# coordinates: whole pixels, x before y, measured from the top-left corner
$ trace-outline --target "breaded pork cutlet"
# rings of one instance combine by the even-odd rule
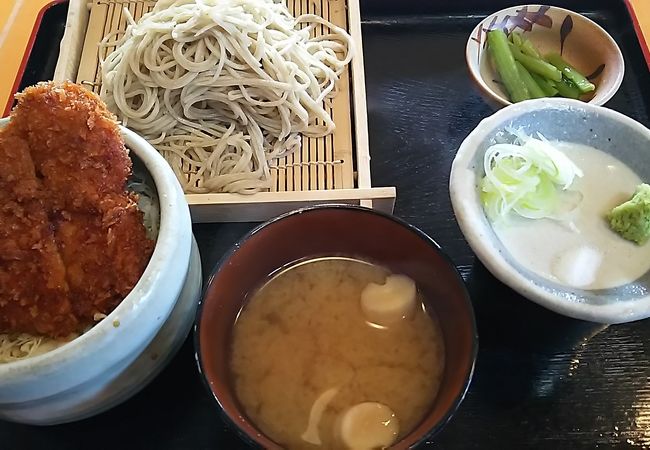
[[[56,286],[67,301],[67,309],[56,310],[62,314],[69,311],[79,332],[92,324],[97,313],[108,314],[129,293],[143,273],[153,248],[153,242],[147,238],[142,213],[137,207],[135,195],[126,192],[126,182],[131,170],[131,163],[114,117],[96,95],[74,83],[39,83],[17,95],[18,103],[11,116],[11,121],[4,133],[10,131],[12,137],[22,142],[20,153],[24,158],[25,172],[31,172],[31,182],[42,194],[38,200],[42,214],[30,211],[10,230],[21,239],[23,233],[33,233],[33,229],[43,228],[41,233],[26,239],[22,248],[33,246],[52,249],[52,254],[34,256],[34,265],[40,260],[47,286]],[[0,332],[6,331],[5,323],[14,323],[16,318],[29,313],[29,304],[35,299],[32,292],[14,292],[23,310],[11,312],[0,325]],[[53,326],[45,331],[24,326],[11,330],[61,336],[65,327],[57,328],[59,322],[52,320]],[[0,276],[22,286],[19,275],[3,268]],[[31,264],[28,253],[23,251],[18,259],[25,265]],[[0,247],[9,244],[14,237],[0,235]],[[8,223],[17,220],[13,215],[1,218]],[[8,169],[15,169],[8,157]],[[44,239],[48,232],[51,240]],[[10,205],[4,199],[2,205]]]
[[[71,83],[40,83],[16,95],[18,103],[11,116],[11,120],[28,143],[37,172],[42,176],[44,187],[51,193],[50,198],[52,208],[81,211],[96,210],[104,195],[124,193],[126,180],[131,171],[131,164],[114,115],[108,111],[97,95],[78,85]]]
[[[11,125],[0,133],[0,331],[5,332],[22,332],[59,337],[66,336],[77,330],[78,322],[72,313],[66,274],[42,200],[42,194],[26,142],[13,134]]]
[[[61,255],[65,265],[73,310],[80,321],[90,325],[96,313],[108,314],[128,294],[142,274],[151,254],[153,243],[147,239],[142,217],[134,197],[126,192],[126,180],[131,171],[131,164],[114,115],[110,113],[97,95],[75,84],[42,83],[27,89],[17,97],[19,103],[12,115],[12,121],[18,125],[28,142],[37,173],[42,177],[44,187],[50,194],[46,200]],[[28,120],[36,116],[38,120]]]
[[[147,238],[142,215],[133,198],[126,196],[109,196],[101,202],[99,214],[70,211],[63,212],[55,222],[57,240],[67,271],[67,279],[71,287],[74,314],[88,324],[96,313],[109,314],[131,290],[140,277],[150,257],[153,244]]]

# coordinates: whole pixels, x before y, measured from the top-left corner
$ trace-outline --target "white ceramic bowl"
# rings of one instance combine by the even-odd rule
[[[603,105],[617,92],[623,79],[625,69],[623,56],[616,42],[603,28],[583,15],[560,7],[533,4],[509,7],[489,15],[478,24],[469,36],[466,47],[466,61],[471,77],[489,102],[499,106],[511,104],[502,85],[495,80],[497,77],[488,61],[486,46],[486,31],[497,28],[520,32],[534,43],[542,54],[553,52],[561,53],[565,60],[575,67],[596,84],[597,88],[592,96],[585,96],[584,100],[597,105]]]
[[[486,148],[493,144],[496,135],[506,127],[522,128],[528,134],[538,131],[548,139],[588,145],[612,155],[632,169],[646,182],[650,181],[650,130],[631,118],[609,109],[575,100],[552,98],[525,101],[504,108],[482,121],[461,144],[452,166],[450,181],[450,196],[458,223],[466,239],[478,257],[493,275],[527,298],[551,310],[570,317],[602,323],[621,323],[650,317],[650,270],[631,283],[613,288],[594,290],[567,287],[534,274],[513,258],[500,242],[485,214],[479,198],[478,181],[484,176],[483,161]]]
[[[35,357],[0,365],[0,418],[30,424],[53,424],[77,420],[99,413],[125,400],[145,386],[160,371],[182,344],[192,325],[201,287],[201,266],[196,245],[193,241],[190,214],[181,188],[168,164],[145,140],[123,126],[121,130],[127,146],[143,163],[154,182],[160,202],[160,229],[153,253],[141,278],[133,289],[111,314],[78,338],[52,351]],[[0,127],[5,126],[9,119],[1,119]]]

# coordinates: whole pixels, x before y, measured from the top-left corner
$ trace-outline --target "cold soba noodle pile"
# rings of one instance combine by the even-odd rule
[[[285,4],[267,0],[159,0],[153,10],[135,23],[126,10],[130,25],[102,64],[102,97],[125,125],[141,134],[158,149],[170,164],[187,192],[228,192],[251,193],[270,188],[270,161],[300,147],[300,134],[311,137],[321,137],[332,132],[335,126],[326,108],[326,103],[335,93],[335,84],[354,53],[351,38],[344,30],[316,15],[306,14],[293,18]],[[326,30],[322,36],[311,36],[315,26]],[[113,36],[109,35],[102,44],[108,47]]]

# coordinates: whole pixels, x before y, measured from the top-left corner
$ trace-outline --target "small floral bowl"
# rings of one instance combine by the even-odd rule
[[[552,52],[560,53],[566,61],[577,69],[596,85],[594,93],[583,96],[581,100],[598,105],[603,105],[618,91],[624,75],[624,61],[620,50],[613,38],[601,27],[591,20],[580,14],[558,7],[539,5],[522,5],[504,9],[490,15],[481,21],[471,33],[466,46],[466,60],[471,76],[489,102],[501,106],[511,104],[490,63],[486,49],[488,31],[494,29],[502,29],[508,34],[513,31],[520,32],[536,46],[543,55]]]

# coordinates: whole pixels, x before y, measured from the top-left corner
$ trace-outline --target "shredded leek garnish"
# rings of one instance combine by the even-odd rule
[[[537,133],[537,137],[528,136],[518,130],[506,130],[515,136],[514,143],[497,143],[487,149],[484,158],[485,175],[479,184],[480,194],[487,216],[494,221],[505,218],[511,211],[523,217],[532,219],[547,218],[557,218],[564,205],[562,200],[572,197],[563,195],[571,185],[576,177],[582,177],[584,173],[567,156],[548,142],[541,134]]]

